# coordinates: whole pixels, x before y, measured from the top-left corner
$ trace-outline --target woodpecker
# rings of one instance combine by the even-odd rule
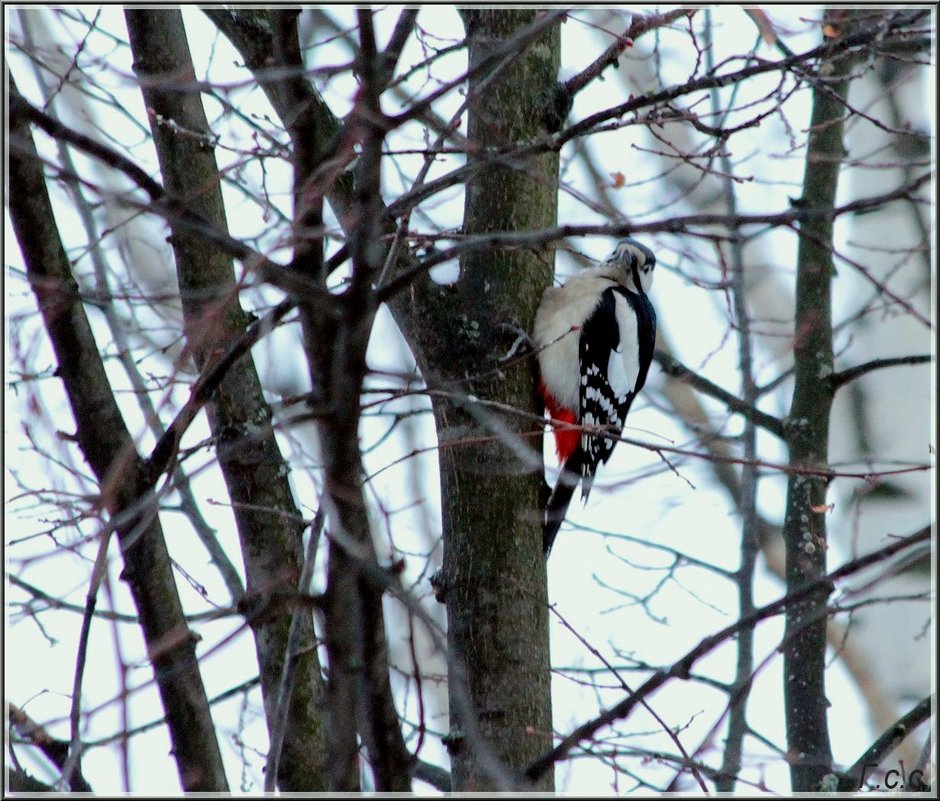
[[[573,275],[562,287],[549,287],[544,293],[535,317],[533,332],[540,373],[539,390],[550,418],[569,427],[554,427],[556,448],[562,470],[547,502],[543,519],[543,548],[546,558],[579,482],[582,499],[586,504],[598,465],[607,462],[622,431],[633,400],[644,385],[653,354],[656,332],[656,313],[647,295],[652,284],[656,256],[644,245],[629,237],[620,241],[610,256],[600,265]],[[609,427],[610,434],[575,430],[575,426]]]

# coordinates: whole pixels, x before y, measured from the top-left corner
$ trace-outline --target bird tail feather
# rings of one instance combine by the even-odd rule
[[[566,462],[554,488],[551,493],[546,504],[543,523],[543,552],[547,559],[558,531],[565,517],[575,490],[581,480],[581,469],[582,453],[579,447]]]

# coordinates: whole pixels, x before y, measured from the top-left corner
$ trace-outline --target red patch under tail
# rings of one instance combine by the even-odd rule
[[[557,452],[560,463],[564,465],[578,446],[580,441],[580,432],[574,428],[555,427],[554,432]],[[544,399],[547,411],[552,419],[559,422],[573,425],[577,423],[576,415],[573,410],[560,406],[545,386],[544,382],[540,381],[540,393]]]

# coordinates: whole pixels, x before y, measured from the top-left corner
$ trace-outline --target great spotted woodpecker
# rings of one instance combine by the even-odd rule
[[[547,288],[537,311],[533,331],[540,371],[540,391],[550,418],[568,426],[555,426],[556,447],[562,471],[548,499],[543,517],[543,550],[547,557],[577,485],[581,484],[581,498],[586,504],[598,465],[607,462],[622,431],[630,406],[645,382],[653,354],[656,332],[656,313],[647,295],[653,280],[655,256],[645,245],[626,237],[602,264],[572,276],[563,286]],[[609,427],[609,435],[598,431],[577,430],[574,426]]]

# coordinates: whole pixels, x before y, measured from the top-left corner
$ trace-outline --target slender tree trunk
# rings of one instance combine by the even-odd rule
[[[365,355],[375,311],[371,282],[384,254],[380,252],[382,211],[379,160],[383,131],[369,130],[355,188],[351,171],[338,173],[323,189],[351,244],[358,290],[332,303],[318,297],[298,299],[313,389],[324,468],[326,502],[330,516],[325,625],[330,668],[327,742],[330,788],[353,793],[359,789],[360,762],[358,734],[363,738],[378,789],[396,791],[410,790],[411,758],[405,746],[391,690],[381,589],[366,574],[375,561],[362,483],[363,470],[358,436],[361,383],[366,370]],[[343,127],[306,79],[297,34],[297,10],[291,9],[264,11],[206,9],[206,13],[232,41],[260,83],[291,136],[294,177],[294,255],[313,284],[325,287],[321,232],[324,196],[304,189]],[[371,51],[359,64],[368,71],[365,119],[373,112],[384,76],[373,75],[377,56]],[[278,81],[267,77],[273,63],[282,71]]]
[[[744,618],[752,614],[755,608],[753,596],[754,574],[759,547],[759,529],[756,502],[757,497],[756,426],[751,418],[745,417],[741,437],[742,463],[740,475],[741,556],[736,576],[740,617]],[[746,626],[736,637],[737,654],[734,683],[735,691],[728,712],[728,726],[721,768],[715,779],[715,787],[718,792],[733,792],[742,763],[745,738],[748,732],[747,707],[754,667],[754,629]],[[741,376],[741,400],[750,406],[757,406],[757,391],[753,374],[754,355],[750,319],[746,297],[743,238],[737,232],[727,245],[731,266],[731,295],[738,338],[738,363]],[[723,148],[719,160],[721,167],[723,196],[727,213],[732,215],[738,212],[734,180],[734,166],[727,150]],[[714,59],[711,9],[705,9],[706,69],[714,71]],[[710,93],[712,110],[720,120],[721,106],[719,91],[716,86]]]
[[[833,226],[832,217],[811,219],[801,224],[798,253],[794,342],[794,389],[786,433],[791,468],[827,468],[829,428],[833,391],[827,377],[833,374],[832,316]],[[828,590],[824,589],[787,608],[784,650],[784,689],[788,756],[793,792],[818,792],[822,780],[833,768],[827,716],[828,702],[825,692],[825,669]],[[842,138],[851,60],[843,59],[823,60],[817,72],[801,203],[810,207],[832,207],[835,203],[840,167],[845,155]],[[788,593],[826,574],[827,479],[794,472],[789,476],[783,533],[786,551],[786,577]],[[843,33],[852,11],[826,11],[825,20],[830,30]]]
[[[348,120],[350,136],[361,145],[349,218],[345,221],[353,271],[349,287],[335,298],[326,294],[300,298],[300,316],[313,389],[311,406],[317,417],[324,472],[324,502],[327,512],[329,545],[324,613],[324,624],[329,667],[327,700],[329,727],[327,736],[331,790],[358,791],[360,767],[358,734],[365,749],[377,791],[406,793],[411,787],[412,759],[404,741],[391,687],[389,653],[383,606],[384,591],[372,573],[377,567],[363,482],[364,470],[359,434],[362,384],[367,371],[366,353],[376,310],[374,283],[383,257],[381,164],[384,135],[379,99],[386,80],[377,51],[370,10],[358,10],[360,47],[356,64],[361,82],[357,103]],[[304,273],[314,285],[325,288],[322,234],[323,196],[312,178],[323,156],[325,126],[321,109],[303,78],[304,67],[297,35],[297,11],[269,11],[276,60],[288,73],[282,87],[285,119],[293,144],[295,258],[302,259]]]
[[[264,399],[254,364],[249,355],[231,367],[207,409],[221,468],[231,500],[247,575],[247,603],[245,607],[253,631],[268,727],[272,729],[289,632],[290,606],[270,615],[272,595],[295,592],[300,571],[304,522],[291,494],[287,469],[272,431],[270,410]],[[195,92],[195,77],[181,12],[170,9],[129,9],[126,16],[136,73],[141,77],[144,100],[152,111],[151,128],[166,189],[220,229],[228,231],[218,169],[200,93]],[[199,369],[244,334],[248,321],[239,303],[232,261],[204,238],[174,226],[172,240],[189,346]],[[281,790],[303,791],[326,790],[322,712],[323,683],[314,638],[312,615],[308,613],[303,621],[300,653],[278,774]]]
[[[76,440],[99,483],[102,503],[117,531],[124,567],[121,575],[133,597],[163,707],[182,788],[190,792],[227,792],[228,786],[196,654],[196,639],[186,623],[161,525],[142,458],[138,455],[116,402],[58,231],[40,160],[28,124],[13,113],[9,131],[19,147],[10,152],[10,216],[42,317],[57,359],[57,376],[62,380],[76,424]]]

